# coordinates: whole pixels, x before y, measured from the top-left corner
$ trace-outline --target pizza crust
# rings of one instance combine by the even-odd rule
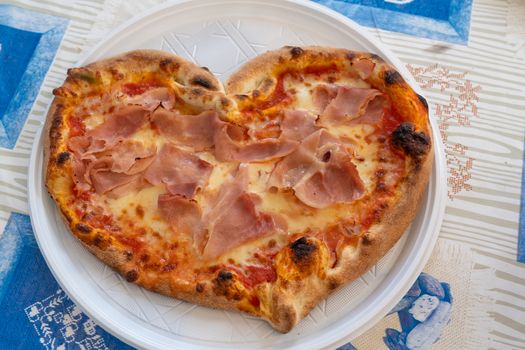
[[[229,96],[252,95],[255,89],[258,96],[269,96],[275,87],[277,75],[291,66],[301,68],[313,61],[335,62],[358,75],[358,71],[351,65],[355,60],[364,59],[373,61],[375,66],[370,76],[365,80],[397,101],[396,105],[415,126],[415,132],[421,132],[431,137],[427,108],[425,104],[394,69],[377,56],[365,53],[358,53],[347,50],[315,47],[286,47],[256,57],[231,76],[225,84],[228,95],[224,95],[221,83],[208,71],[171,54],[150,50],[136,51],[91,64],[83,68],[70,70],[63,86],[56,91],[56,97],[50,108],[45,126],[44,155],[47,189],[57,203],[64,222],[88,250],[128,280],[160,293],[208,307],[243,311],[265,319],[277,330],[284,333],[288,332],[315,307],[319,301],[341,286],[359,277],[375,264],[396,243],[415,216],[427,184],[432,166],[432,143],[430,139],[429,147],[424,155],[411,155],[408,175],[398,189],[397,203],[383,211],[381,222],[372,226],[356,247],[346,247],[338,258],[337,265],[332,269],[327,246],[319,239],[311,237],[298,239],[281,250],[276,257],[277,280],[272,283],[261,283],[255,287],[255,292],[247,291],[235,273],[219,271],[214,279],[193,283],[175,278],[168,273],[160,274],[154,283],[143,279],[130,262],[130,252],[102,230],[84,226],[66,206],[67,198],[74,195],[65,188],[73,183],[70,177],[71,166],[69,157],[60,155],[68,151],[64,141],[63,104],[70,94],[88,88],[79,77],[88,73],[88,79],[105,79],[106,74],[115,75],[119,70],[128,71],[154,70],[160,68],[161,72],[172,74],[176,83],[188,91],[188,101],[202,106],[214,106],[226,115],[236,106]],[[259,306],[254,307],[249,300],[254,294],[258,296]]]

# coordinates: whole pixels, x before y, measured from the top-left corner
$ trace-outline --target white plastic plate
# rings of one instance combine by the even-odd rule
[[[428,189],[417,217],[400,242],[372,269],[357,280],[339,290],[317,306],[308,317],[289,333],[284,335],[273,331],[264,321],[239,313],[205,308],[153,293],[128,283],[86,251],[66,229],[44,187],[42,137],[41,132],[37,135],[31,158],[28,187],[33,228],[41,250],[52,272],[62,287],[76,304],[105,329],[133,346],[148,349],[177,349],[232,348],[243,349],[288,348],[317,349],[337,346],[349,341],[377,322],[393,307],[415,280],[426,262],[436,241],[445,206],[445,168],[442,147],[436,123],[432,118],[435,149],[435,163]],[[413,78],[393,54],[352,21],[326,8],[311,2],[290,0],[201,0],[197,1],[176,1],[157,7],[119,27],[89,53],[78,65],[83,65],[101,58],[138,48],[153,48],[167,50],[207,67],[223,80],[243,63],[260,53],[286,45],[303,45],[314,44],[375,52],[394,65],[415,90],[419,90]]]

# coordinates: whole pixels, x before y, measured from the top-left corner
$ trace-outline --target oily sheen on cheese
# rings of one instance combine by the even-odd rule
[[[46,185],[71,232],[95,255],[119,272],[127,280],[157,292],[210,307],[239,310],[266,320],[277,330],[287,333],[322,299],[338,287],[360,276],[390,249],[413,218],[430,171],[432,149],[426,104],[392,67],[373,54],[318,47],[287,47],[261,55],[249,62],[222,84],[207,70],[170,54],[152,50],[135,51],[69,71],[64,85],[54,90],[55,98],[47,122]]]

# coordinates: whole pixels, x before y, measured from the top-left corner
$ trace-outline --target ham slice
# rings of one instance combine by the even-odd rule
[[[250,162],[265,161],[285,156],[291,153],[298,146],[299,142],[283,138],[270,138],[254,141],[242,142],[239,134],[242,133],[237,125],[226,123],[221,123],[214,136],[215,150],[215,157],[220,161],[227,161]]]
[[[160,134],[167,137],[172,141],[176,143],[191,146],[197,151],[201,151],[212,147],[214,143],[214,136],[218,120],[218,114],[214,111],[205,111],[198,115],[182,115],[176,112],[171,112],[159,107],[153,114],[151,118],[153,124],[158,129]]]
[[[121,141],[131,136],[143,126],[148,120],[149,112],[141,107],[137,106],[124,106],[107,116],[103,123],[91,130],[87,131],[85,135],[72,137],[68,141],[68,147],[79,157],[84,159],[93,158],[91,155],[98,152],[102,152],[113,147]]]
[[[248,183],[248,176],[247,167],[241,164],[235,178],[221,187],[217,198],[210,212],[205,215],[204,220],[207,224],[209,236],[208,240],[204,246],[203,255],[204,259],[210,259],[219,256],[229,250],[249,241],[263,237],[276,231],[278,227],[275,222],[273,216],[267,213],[259,211],[257,207],[261,200],[258,195],[246,191]],[[200,240],[204,238],[201,235]]]
[[[174,232],[185,235],[192,238],[200,234],[203,228],[202,221],[202,214],[201,209],[197,202],[182,196],[167,193],[165,194],[161,194],[158,198],[158,207],[162,217],[170,226]]]
[[[364,185],[360,178],[355,166],[351,161],[351,157],[345,148],[338,140],[323,129],[321,129],[307,137],[301,144],[296,151],[287,156],[277,164],[269,178],[268,187],[285,188],[292,188],[297,198],[306,205],[316,208],[324,208],[340,202],[348,202],[360,197],[364,191]]]
[[[165,184],[168,191],[171,194],[184,196],[188,198],[192,198],[197,190],[205,186],[214,166],[192,154],[177,148],[173,143],[164,144],[152,163],[144,174],[144,178],[150,183],[154,185]]]
[[[83,160],[85,167],[83,176],[85,183],[93,185],[97,193],[102,194],[113,190],[122,186],[127,185],[126,189],[122,188],[114,196],[126,195],[130,190],[141,188],[141,175],[148,166],[153,162],[156,151],[154,147],[145,147],[141,142],[129,140],[127,140],[110,149],[99,154],[93,159]]]
[[[123,140],[129,137],[139,130],[148,120],[149,113],[150,112],[139,106],[125,106],[118,109],[107,117],[103,123],[92,130],[89,130],[86,134],[87,137],[91,137],[95,140],[101,140],[105,142],[105,147],[110,147]]]
[[[114,172],[125,173],[131,175],[139,173],[143,171],[153,162],[156,149],[154,146],[150,147],[145,147],[141,142],[130,140],[125,140],[109,150],[97,155],[101,159],[108,157],[111,159],[111,164],[110,169]]]
[[[172,91],[165,87],[161,87],[157,88],[154,88],[146,91],[140,95],[136,95],[128,99],[126,103],[133,105],[138,105],[149,111],[152,111],[156,109],[161,105],[166,109],[169,110],[173,109],[175,102],[175,97]]]
[[[292,140],[300,141],[319,129],[315,124],[317,117],[308,112],[303,110],[286,110],[283,112],[283,116],[280,127],[281,127],[281,138],[284,138]]]
[[[367,79],[371,74],[375,67],[375,63],[371,60],[366,58],[362,58],[352,62],[353,67],[356,69],[361,79]]]
[[[323,84],[316,87],[313,91],[313,98],[314,104],[320,116],[318,124],[322,126],[333,126],[359,124],[377,124],[383,116],[385,108],[389,108],[388,101],[380,91],[374,89],[358,88],[351,88],[334,85]],[[367,69],[374,69],[371,65]],[[363,62],[368,60],[361,59]]]
[[[364,193],[364,185],[358,174],[356,167],[351,161],[351,157],[346,151],[342,150],[342,146],[338,146],[329,150],[330,157],[325,166],[318,169],[310,176],[305,176],[293,187],[297,198],[307,205],[316,208],[324,208],[336,203],[349,202],[358,198]]]
[[[337,126],[352,123],[356,123],[358,118],[365,114],[368,106],[371,101],[377,98],[380,99],[384,99],[380,91],[375,89],[357,88],[350,88],[342,86],[338,88],[337,95],[333,98],[322,112],[319,119],[319,125],[324,126]]]
[[[312,98],[314,106],[317,110],[317,114],[321,114],[332,100],[336,97],[338,92],[339,86],[332,84],[323,84],[315,87],[312,93]]]
[[[91,180],[94,188],[97,193],[102,194],[110,191],[117,188],[117,187],[126,185],[130,183],[137,184],[140,179],[140,174],[130,175],[124,173],[120,173],[114,172],[110,170],[106,170],[94,169],[91,174]]]

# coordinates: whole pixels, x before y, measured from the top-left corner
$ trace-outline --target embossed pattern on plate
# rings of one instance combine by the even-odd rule
[[[412,227],[398,244],[373,268],[356,281],[342,288],[318,305],[299,325],[286,335],[276,333],[264,321],[239,313],[208,309],[153,293],[129,283],[88,253],[77,240],[68,233],[42,186],[42,159],[40,146],[35,146],[30,177],[37,180],[30,184],[32,217],[38,241],[51,269],[68,294],[91,316],[111,332],[134,345],[149,348],[228,347],[247,348],[284,347],[318,348],[338,341],[345,335],[355,335],[383,315],[409,286],[416,277],[433,245],[444,203],[437,191],[443,182],[440,148],[436,147],[437,168],[434,172],[424,205]],[[376,52],[392,61],[389,52],[377,46],[354,25],[329,13],[321,13],[316,5],[299,3],[295,1],[215,1],[181,1],[145,15],[139,20],[118,29],[102,44],[95,48],[81,64],[124,51],[139,48],[155,48],[170,51],[208,68],[222,80],[251,58],[267,50],[287,45],[319,45],[345,47]],[[398,65],[401,72],[408,76],[404,68]]]

